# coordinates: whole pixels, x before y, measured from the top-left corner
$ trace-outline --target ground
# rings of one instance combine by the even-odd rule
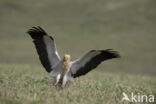
[[[140,93],[141,94],[147,94],[145,95],[151,94],[155,95],[156,93],[156,77],[129,75],[131,74],[115,74],[102,72],[97,70],[89,73],[87,76],[80,77],[73,80],[73,84],[69,88],[62,90],[57,90],[50,82],[49,74],[45,72],[43,68],[39,66],[21,65],[11,65],[3,64],[5,65],[0,65],[0,68],[4,70],[0,70],[0,98],[1,104],[22,104],[20,103],[29,104],[83,104],[118,104],[123,104],[121,100],[123,96],[122,95],[123,92],[129,94],[132,92],[136,94]],[[130,104],[129,102],[124,102],[124,104]]]

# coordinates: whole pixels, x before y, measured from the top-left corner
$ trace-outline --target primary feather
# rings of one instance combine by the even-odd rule
[[[114,58],[118,58],[120,57],[118,53],[115,51],[110,50],[112,49],[108,49],[106,50],[92,50],[82,57],[73,62],[73,63],[71,67],[72,76],[75,78],[80,76],[83,75],[84,75],[90,71],[98,66],[102,61]]]
[[[38,54],[42,64],[45,68],[47,72],[51,72],[53,69],[51,68],[60,62],[60,57],[57,52],[54,41],[54,39],[50,36],[40,27],[33,27],[32,29],[28,30],[28,33],[32,38]]]

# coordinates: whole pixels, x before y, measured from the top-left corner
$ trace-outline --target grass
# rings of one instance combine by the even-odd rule
[[[21,65],[14,65],[2,64],[4,65],[0,65],[0,98],[1,104],[22,104],[20,103],[29,104],[55,104],[53,103],[62,104],[96,104],[121,104],[122,92],[127,92],[125,93],[130,94],[131,92],[143,94],[147,94],[145,95],[151,94],[155,95],[156,93],[156,79],[155,77],[130,75],[131,74],[118,74],[106,73],[98,71],[98,69],[95,71],[91,72],[86,76],[84,76],[80,78],[74,79],[72,86],[71,86],[67,89],[62,90],[60,91],[51,85],[49,80],[49,76],[44,70],[44,69],[39,66]],[[129,102],[124,102],[124,104],[129,104]]]

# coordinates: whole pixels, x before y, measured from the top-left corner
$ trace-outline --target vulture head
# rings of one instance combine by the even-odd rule
[[[63,60],[66,61],[70,61],[71,60],[71,56],[67,54],[65,54]]]

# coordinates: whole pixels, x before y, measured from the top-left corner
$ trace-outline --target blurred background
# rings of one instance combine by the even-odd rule
[[[33,26],[40,26],[46,30],[50,35],[54,37],[57,47],[59,53],[62,57],[66,53],[70,54],[73,60],[83,55],[87,52],[92,49],[107,49],[111,48],[117,51],[121,54],[122,59],[116,59],[104,62],[103,64],[98,67],[98,71],[117,73],[127,73],[143,75],[156,76],[156,10],[156,0],[93,0],[46,0],[42,1],[34,0],[0,0],[0,64],[34,65],[42,67],[39,61],[39,59],[33,44],[32,40],[26,32]]]

